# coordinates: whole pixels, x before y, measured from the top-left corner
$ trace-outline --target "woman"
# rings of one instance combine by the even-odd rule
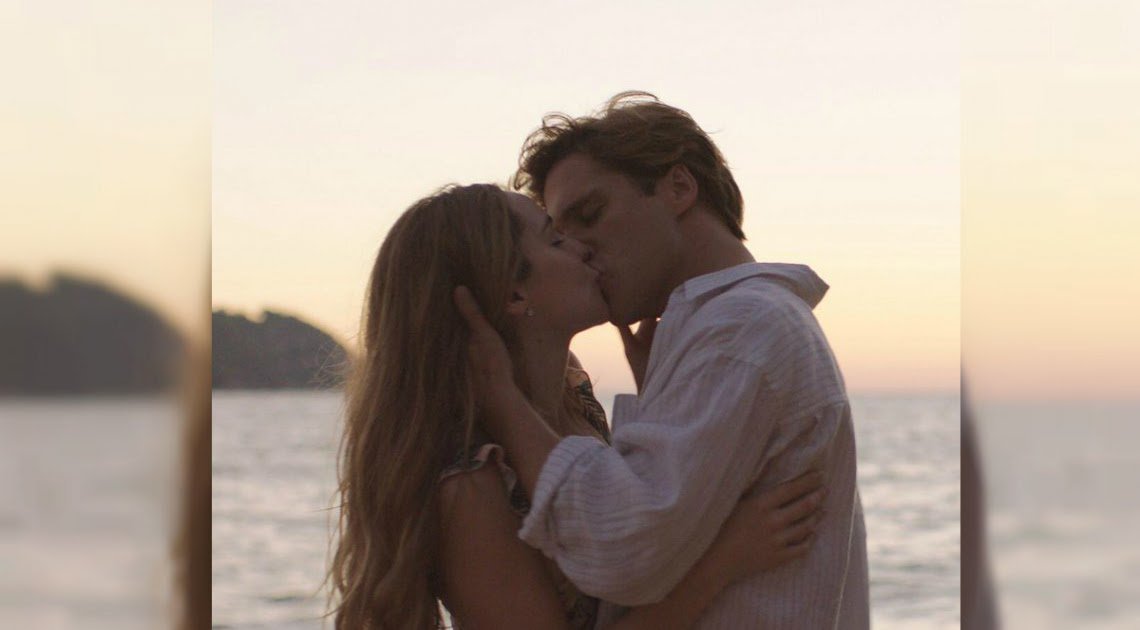
[[[339,535],[330,570],[337,628],[436,628],[442,626],[441,600],[462,627],[592,628],[597,601],[578,592],[543,556],[514,535],[528,506],[503,450],[482,434],[467,361],[468,328],[452,302],[455,286],[467,286],[510,349],[521,388],[556,431],[608,439],[608,428],[587,379],[568,351],[571,336],[607,320],[606,306],[583,247],[553,230],[546,215],[527,198],[488,184],[449,188],[412,206],[393,226],[380,249],[369,284],[361,348],[349,387],[345,430],[341,450]],[[807,551],[822,491],[819,476],[806,476],[741,503],[710,550],[663,602],[630,611],[617,627],[650,628],[689,626],[719,591],[746,574],[779,565]]]

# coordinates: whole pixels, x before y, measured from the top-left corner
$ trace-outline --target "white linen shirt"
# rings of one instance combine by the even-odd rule
[[[614,402],[612,447],[588,437],[574,436],[562,439],[543,465],[519,537],[549,556],[580,589],[603,600],[597,628],[615,620],[625,608],[662,600],[706,551],[741,497],[769,489],[814,467],[823,468],[827,481],[826,513],[809,554],[776,569],[757,574],[724,590],[704,613],[697,628],[870,628],[865,532],[856,479],[855,445],[850,408],[840,370],[812,311],[829,287],[809,268],[798,264],[747,263],[688,280],[672,293],[656,331],[640,396],[619,395]]]

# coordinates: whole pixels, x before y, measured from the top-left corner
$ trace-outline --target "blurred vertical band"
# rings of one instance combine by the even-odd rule
[[[186,420],[184,426],[182,460],[182,484],[180,513],[177,520],[179,529],[173,556],[176,574],[175,584],[177,604],[175,618],[178,630],[196,630],[209,628],[211,623],[211,413],[210,344],[208,340],[194,348],[188,360],[189,372],[187,380]]]
[[[998,620],[991,575],[985,508],[986,503],[980,458],[977,446],[974,415],[968,394],[965,375],[961,382],[961,609],[961,628],[972,630],[992,630],[998,627]]]
[[[963,628],[988,626],[967,624],[968,615],[984,611],[980,587],[985,577],[987,535],[1000,623],[1013,628],[1136,628],[1140,615],[1140,489],[1136,482],[1140,461],[1140,370],[1135,369],[1140,351],[1140,250],[1136,247],[1140,224],[1140,3],[1124,0],[1041,0],[1034,3],[972,0],[964,4],[962,75],[962,349],[969,371],[971,400],[962,409],[977,416],[963,419]],[[981,459],[985,476],[966,465]]]
[[[191,0],[113,0],[96,4],[70,0],[17,0],[0,4],[0,75],[6,79],[0,103],[0,411],[0,628],[208,628],[210,624],[210,387],[209,365],[211,5]]]

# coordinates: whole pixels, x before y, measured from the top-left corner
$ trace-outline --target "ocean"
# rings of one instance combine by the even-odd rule
[[[7,399],[0,399],[0,628],[144,630],[169,627],[172,535],[178,458],[179,412],[171,400],[153,398]],[[1140,628],[1140,483],[1140,403],[1095,405],[980,405],[977,416],[989,510],[993,570],[1004,628]],[[340,394],[304,392],[219,392],[214,395],[213,458],[213,609],[215,629],[321,629],[324,598],[320,589],[326,560],[338,424],[342,407]],[[915,397],[854,396],[860,483],[867,520],[874,628],[882,629],[957,628],[959,587],[959,403],[956,395]]]
[[[79,397],[68,399],[0,398],[0,628],[47,630],[149,630],[168,627],[172,606],[172,547],[177,501],[180,417],[176,401],[159,397]]]
[[[1003,624],[1008,628],[1107,630],[1140,628],[1140,461],[1140,403],[1085,403],[983,404],[977,408],[977,425],[987,497],[993,570]]]
[[[339,393],[226,391],[213,394],[213,602],[214,628],[242,629],[320,629],[325,600],[321,585],[328,546],[338,429],[343,403]],[[859,478],[868,532],[873,624],[879,629],[958,628],[959,613],[959,401],[957,395],[917,397],[853,397],[859,458]],[[612,394],[598,392],[603,403],[612,402]]]

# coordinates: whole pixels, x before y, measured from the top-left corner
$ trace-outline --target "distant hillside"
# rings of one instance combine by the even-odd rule
[[[181,336],[152,309],[101,283],[65,274],[56,274],[45,291],[35,290],[12,278],[0,278],[0,394],[54,395],[59,394],[130,394],[159,392],[175,384],[187,350]]]
[[[265,313],[263,322],[252,321],[241,315],[215,310],[212,319],[213,389],[331,388],[340,386],[347,358],[346,350],[326,333],[297,318],[269,311]]]

